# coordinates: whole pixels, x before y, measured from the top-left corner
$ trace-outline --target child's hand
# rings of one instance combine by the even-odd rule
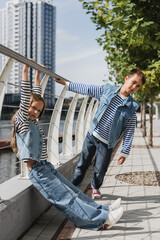
[[[24,63],[23,71],[28,71],[29,66],[25,64]],[[28,59],[32,61],[35,62],[32,58],[31,58]]]
[[[36,70],[36,72],[35,77],[39,78],[41,73],[40,71]],[[42,67],[47,68],[45,66],[41,64]]]
[[[55,81],[60,84],[65,85],[66,85],[66,81],[62,79],[58,78],[54,78],[54,82]]]
[[[117,161],[118,166],[119,165],[123,164],[126,158],[122,156],[120,156]]]
[[[24,63],[23,70],[24,73],[28,72],[29,66],[25,64]],[[31,58],[28,59],[32,61],[35,62],[32,58]]]

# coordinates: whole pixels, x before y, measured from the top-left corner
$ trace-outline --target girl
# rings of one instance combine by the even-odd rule
[[[34,93],[30,94],[30,84],[28,80],[28,66],[24,65],[22,76],[21,91],[21,101],[19,109],[13,118],[14,127],[11,146],[18,154],[19,159],[26,162],[29,173],[29,178],[33,184],[41,193],[45,198],[49,201],[63,214],[74,223],[77,227],[86,229],[97,230],[103,227],[107,229],[111,228],[121,217],[123,213],[123,209],[120,205],[120,198],[115,201],[112,205],[99,205],[89,198],[60,174],[49,161],[47,163],[47,153],[44,134],[42,130],[39,126],[37,120],[43,113],[46,104],[41,96],[40,79],[39,81],[40,72],[36,71]]]

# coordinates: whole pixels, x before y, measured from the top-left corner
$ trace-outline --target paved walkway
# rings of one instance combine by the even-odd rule
[[[105,240],[109,239],[116,240],[156,240],[160,239],[160,186],[153,186],[135,185],[120,181],[114,177],[118,174],[122,174],[127,172],[146,171],[160,171],[160,120],[154,120],[154,136],[153,140],[154,148],[147,148],[148,139],[142,137],[142,133],[140,128],[136,129],[132,150],[129,157],[123,165],[118,166],[116,162],[121,148],[119,148],[111,163],[103,184],[101,191],[103,195],[101,200],[96,201],[102,204],[111,203],[120,196],[122,199],[122,205],[124,208],[124,213],[121,219],[114,227],[109,230],[95,231],[84,230],[79,228],[74,229],[72,224],[68,222],[68,227],[73,234],[69,234],[67,231],[58,236],[53,234],[53,228],[58,224],[62,223],[64,219],[63,216],[58,214],[52,206],[47,213],[43,215],[33,227],[22,239],[25,240],[51,240],[69,239],[78,240]],[[86,177],[88,183],[90,180],[91,170]],[[50,219],[49,224],[47,224],[47,219]]]
[[[101,189],[103,196],[101,201],[96,201],[103,204],[107,202],[111,202],[119,197],[123,198],[122,199],[122,205],[124,208],[124,213],[119,223],[115,225],[112,229],[108,230],[98,231],[92,231],[77,229],[74,232],[71,239],[80,240],[100,240],[98,239],[105,240],[109,239],[116,240],[143,240],[141,239],[150,240],[160,240],[160,187],[148,186],[142,186],[130,184],[116,180],[115,175],[128,172],[145,171],[160,171],[160,120],[154,120],[154,137],[153,142],[155,147],[151,148],[147,148],[146,146],[148,139],[142,137],[142,133],[140,128],[137,127],[133,143],[133,147],[129,157],[123,165],[119,166],[116,164],[116,160],[118,157],[120,148],[117,152],[111,164],[104,181],[103,185]]]

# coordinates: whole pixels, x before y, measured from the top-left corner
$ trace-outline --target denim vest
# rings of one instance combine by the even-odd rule
[[[108,148],[113,148],[120,139],[128,122],[139,107],[141,105],[136,101],[129,95],[124,101],[123,104],[118,107],[113,119],[109,135],[108,144]],[[99,106],[89,129],[89,133],[92,134],[97,125],[101,118],[104,113],[109,106],[110,103],[113,98],[119,91],[121,87],[116,87],[109,84],[105,84],[104,91],[100,100],[99,105]]]
[[[42,135],[40,131],[36,125],[30,120],[29,129],[26,133],[22,134],[20,134],[16,133],[16,137],[18,149],[19,157],[20,160],[26,159],[37,160],[39,163],[41,157],[43,140]]]

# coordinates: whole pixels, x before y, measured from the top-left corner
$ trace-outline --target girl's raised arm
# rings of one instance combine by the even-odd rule
[[[24,81],[28,81],[28,70],[29,66],[25,65],[24,66],[22,72],[22,80]]]
[[[37,70],[36,69],[35,80],[35,85],[40,86],[40,76],[41,72]],[[42,64],[41,66],[45,68],[44,64],[43,66]]]

